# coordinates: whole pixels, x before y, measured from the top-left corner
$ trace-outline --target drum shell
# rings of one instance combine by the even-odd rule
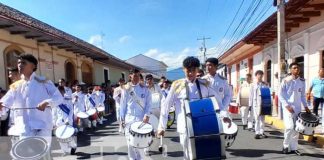
[[[145,148],[149,147],[152,144],[153,140],[153,136],[154,134],[153,129],[151,132],[143,134],[139,133],[136,132],[131,129],[131,128],[132,123],[129,127],[129,134],[127,140],[128,138],[128,141],[129,145],[130,145],[136,148]]]
[[[306,135],[310,135],[310,136],[314,134],[315,127],[319,125],[319,119],[317,116],[317,120],[312,122],[302,118],[301,114],[308,114],[304,112],[302,112],[298,114],[298,116],[295,126],[295,130],[301,134]],[[315,116],[314,114],[313,116]]]
[[[230,113],[234,114],[238,114],[239,112],[239,106],[238,108],[237,104],[233,103],[230,103],[229,108],[230,109],[228,109]]]
[[[256,106],[256,111],[257,115],[271,115],[272,113],[272,99],[270,91],[270,89],[266,87],[262,87],[258,89],[257,92],[256,103],[257,101],[255,108]]]
[[[240,90],[240,105],[243,106],[249,106],[249,100],[250,90],[250,86],[242,86]]]

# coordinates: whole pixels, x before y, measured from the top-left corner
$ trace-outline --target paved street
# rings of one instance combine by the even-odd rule
[[[227,159],[263,159],[270,159],[301,159],[309,160],[316,159],[324,159],[324,148],[316,148],[316,147],[303,141],[300,141],[300,149],[306,156],[299,157],[292,154],[290,155],[285,155],[281,154],[281,151],[283,135],[278,131],[267,126],[266,131],[270,138],[258,140],[254,140],[254,133],[244,130],[239,126],[239,134],[233,146],[227,150]],[[61,157],[62,153],[56,140],[53,140],[52,153],[54,160],[88,159],[100,160],[104,159],[125,160],[127,159],[127,152],[126,141],[124,137],[118,134],[117,129],[117,125],[114,121],[113,116],[109,116],[109,119],[104,127],[100,127],[97,131],[87,131],[78,138],[78,147],[76,156],[69,156]],[[179,143],[179,139],[175,131],[174,125],[167,133],[167,136],[165,137],[164,142],[167,146],[167,155],[163,155],[158,152],[159,143],[156,140],[152,147],[151,156],[146,159],[163,159],[178,160],[182,159],[182,150]],[[9,159],[8,150],[9,138],[1,138],[0,159],[2,160]],[[240,122],[237,118],[233,120],[240,126]]]

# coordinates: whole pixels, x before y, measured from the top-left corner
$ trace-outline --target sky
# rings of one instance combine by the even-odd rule
[[[139,54],[143,54],[164,62],[168,65],[170,70],[181,66],[181,61],[188,56],[198,56],[202,61],[203,59],[201,48],[203,43],[199,39],[205,37],[210,39],[206,40],[207,56],[217,56],[225,51],[229,47],[242,37],[275,11],[275,9],[272,5],[272,0],[44,0],[0,0],[0,2],[16,9],[48,24],[94,45],[121,59],[125,60]]]

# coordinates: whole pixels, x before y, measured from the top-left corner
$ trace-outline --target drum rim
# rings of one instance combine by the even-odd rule
[[[15,143],[12,148],[10,152],[10,154],[12,157],[12,158],[28,160],[33,160],[41,158],[45,155],[48,154],[49,148],[49,147],[46,140],[44,138],[40,137],[26,137],[28,138],[24,138]],[[17,152],[14,152],[18,145],[25,141],[26,141],[30,139],[36,139],[45,144],[45,146],[44,150],[40,153],[32,157],[22,157],[17,154]]]
[[[154,128],[152,124],[148,123],[145,124],[149,124],[152,128],[152,129],[153,130],[148,133],[139,133],[133,130],[132,130],[131,126],[135,123],[140,122],[142,121],[135,121],[137,122],[133,122],[131,125],[130,123],[129,130],[130,133],[135,133],[141,135],[151,135],[152,132],[154,132]]]
[[[298,119],[299,118],[304,121],[310,123],[319,123],[319,119],[320,121],[319,117],[318,117],[312,113],[302,112],[301,111],[298,115]],[[302,114],[306,114],[304,113],[313,115],[316,119],[316,121],[311,121],[304,119],[303,118],[301,115]]]

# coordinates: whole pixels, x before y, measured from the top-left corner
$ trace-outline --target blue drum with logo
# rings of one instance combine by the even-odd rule
[[[222,127],[222,123],[219,119],[219,114],[217,113],[220,109],[217,102],[216,98],[212,97],[210,98],[200,99],[191,101],[185,100],[185,111],[186,117],[187,133],[189,138],[188,143],[189,151],[189,155],[190,159],[220,159],[226,157],[225,152],[225,145],[223,139],[222,141],[221,132],[223,131]]]

